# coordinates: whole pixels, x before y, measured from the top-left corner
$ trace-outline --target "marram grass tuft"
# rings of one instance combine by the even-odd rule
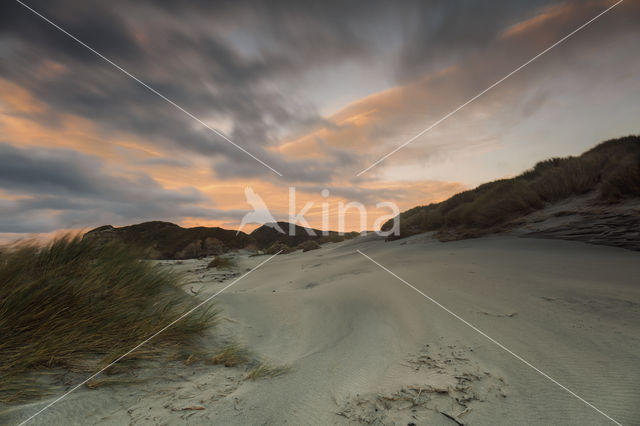
[[[35,242],[23,241],[0,249],[0,402],[16,402],[39,394],[41,389],[33,379],[35,373],[45,373],[53,367],[88,374],[94,373],[170,323],[196,304],[195,300],[181,290],[178,275],[139,259],[139,253],[129,247],[115,243],[106,244],[84,239],[77,235],[65,235],[44,246]],[[210,306],[203,306],[162,333],[120,362],[127,364],[136,359],[168,357],[197,348],[198,336],[214,324],[215,312]]]

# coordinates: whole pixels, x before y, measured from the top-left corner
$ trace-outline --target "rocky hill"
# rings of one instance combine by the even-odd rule
[[[148,222],[116,228],[110,225],[101,226],[86,233],[84,238],[95,238],[106,241],[118,240],[130,245],[139,247],[144,251],[145,257],[155,259],[184,259],[221,254],[233,249],[256,246],[255,240],[245,233],[216,227],[203,227],[183,228],[170,222],[152,221]]]
[[[222,254],[235,249],[246,249],[265,250],[273,247],[286,253],[297,249],[304,243],[311,240],[321,243],[341,241],[346,238],[353,238],[359,234],[349,233],[343,236],[331,230],[328,235],[323,235],[321,230],[313,229],[308,229],[316,235],[310,235],[305,227],[295,226],[295,235],[289,235],[289,222],[277,222],[278,226],[285,234],[276,229],[273,224],[262,225],[250,234],[216,227],[202,227],[184,228],[170,222],[152,221],[123,227],[115,227],[107,225],[96,228],[86,233],[83,238],[94,238],[104,242],[113,241],[120,241],[126,244],[140,248],[143,252],[145,257],[151,259],[182,259],[195,258]]]
[[[336,242],[355,237],[359,234],[355,232],[347,233],[341,236],[338,232],[330,231],[325,235],[319,229],[307,228],[295,225],[295,232],[290,233],[290,224],[287,222],[276,222],[278,223],[266,224],[253,231],[250,235],[256,242],[260,249],[264,249],[269,247],[276,243],[282,243],[292,248],[296,247],[305,242],[310,240],[314,240],[321,244],[327,242]]]

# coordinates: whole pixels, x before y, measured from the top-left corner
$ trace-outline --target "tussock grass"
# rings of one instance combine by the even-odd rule
[[[245,380],[249,380],[254,381],[261,378],[276,377],[286,373],[289,369],[287,367],[279,366],[272,366],[264,363],[260,363],[249,371],[245,376]]]
[[[223,256],[216,256],[207,266],[207,268],[230,269],[236,266],[235,260],[231,258]]]
[[[555,158],[537,163],[533,168],[511,179],[503,179],[481,185],[474,189],[457,194],[442,202],[414,208],[400,214],[400,227],[401,237],[428,231],[436,231],[441,239],[472,237],[502,230],[510,222],[536,210],[570,197],[595,192],[600,203],[611,203],[634,197],[640,197],[640,136],[630,136],[604,142],[578,157]],[[382,227],[389,230],[392,224],[390,220]]]
[[[0,402],[16,402],[35,395],[43,388],[33,381],[34,372],[44,372],[54,367],[82,373],[94,373],[168,324],[197,303],[180,289],[178,275],[139,260],[139,253],[124,245],[113,242],[104,244],[92,239],[82,240],[78,235],[65,235],[43,247],[34,242],[22,242],[0,249]],[[184,353],[197,346],[197,338],[205,329],[214,324],[215,311],[210,308],[202,307],[159,335],[117,365],[119,370],[136,359],[155,358]]]
[[[223,365],[226,367],[232,367],[248,363],[250,360],[249,352],[244,348],[237,344],[230,344],[217,351],[213,357],[208,363],[216,365]]]
[[[275,377],[286,373],[290,369],[285,366],[274,366],[257,359],[244,347],[236,343],[231,343],[217,351],[213,357],[206,360],[206,364],[221,365],[228,367],[235,367],[244,366],[247,372],[244,379],[254,381],[261,378]]]

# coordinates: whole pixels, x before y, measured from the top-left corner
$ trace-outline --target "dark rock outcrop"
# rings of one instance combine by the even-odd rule
[[[183,259],[204,257],[222,254],[234,249],[259,249],[263,250],[278,246],[284,254],[300,248],[302,244],[308,241],[314,241],[320,244],[328,242],[336,242],[355,237],[358,233],[350,233],[343,235],[333,231],[325,235],[319,230],[295,226],[295,231],[289,235],[289,222],[278,222],[278,226],[284,233],[275,228],[273,224],[264,225],[256,229],[249,235],[243,232],[215,227],[202,227],[184,228],[170,222],[153,221],[122,227],[115,227],[107,225],[96,228],[86,233],[83,238],[94,238],[105,243],[113,241],[119,241],[129,245],[135,246],[142,250],[144,257],[150,259]]]
[[[216,227],[205,227],[183,228],[173,223],[157,221],[152,221],[139,224],[116,228],[109,225],[102,226],[86,233],[83,238],[96,238],[105,242],[117,240],[129,245],[138,246],[144,253],[146,258],[155,259],[185,259],[222,254],[231,250],[255,246],[255,240],[245,233]]]

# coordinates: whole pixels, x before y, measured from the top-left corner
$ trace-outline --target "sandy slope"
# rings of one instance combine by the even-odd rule
[[[249,347],[262,360],[291,367],[284,376],[246,382],[240,369],[199,365],[191,366],[169,365],[141,370],[140,375],[151,379],[139,384],[78,391],[36,419],[33,424],[181,424],[343,424],[348,422],[456,425],[443,412],[466,424],[610,424],[607,419],[357,253],[358,248],[623,424],[640,424],[640,253],[573,242],[503,237],[441,243],[421,235],[390,243],[368,238],[327,245],[316,251],[279,256],[219,296],[218,303],[224,311],[223,331]],[[192,288],[202,297],[225,286],[224,277],[203,270],[204,262],[193,260],[177,267],[191,271]],[[12,423],[34,411],[41,403],[5,411],[0,420]],[[265,259],[240,255],[238,273]]]

